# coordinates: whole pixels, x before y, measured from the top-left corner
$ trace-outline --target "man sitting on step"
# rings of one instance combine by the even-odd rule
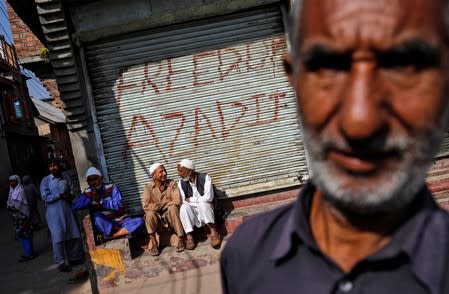
[[[195,171],[195,165],[193,161],[189,159],[184,159],[177,165],[178,174],[180,178],[178,185],[181,197],[183,202],[180,209],[180,216],[183,227],[187,235],[186,248],[190,250],[194,249],[196,245],[192,234],[193,232],[194,226],[201,227],[207,224],[211,231],[210,243],[213,248],[218,249],[221,243],[221,239],[216,229],[213,204],[214,200],[214,192],[211,179],[209,175],[205,173],[199,173]]]
[[[185,236],[179,215],[179,206],[181,202],[177,185],[175,181],[167,178],[167,173],[165,167],[159,163],[153,163],[148,170],[152,180],[144,186],[142,201],[142,206],[145,213],[145,222],[149,237],[149,241],[148,248],[149,252],[152,256],[156,256],[160,254],[160,250],[156,234],[164,228],[172,229],[178,237],[176,252],[182,252],[185,248]]]
[[[124,213],[124,208],[122,205],[122,194],[118,187],[114,184],[109,184],[103,183],[103,178],[101,173],[96,167],[90,167],[85,175],[89,186],[72,205],[73,211],[89,208],[91,214],[92,222],[100,233],[97,237],[100,244],[110,239],[119,238],[135,232],[143,226],[143,218],[131,218]]]

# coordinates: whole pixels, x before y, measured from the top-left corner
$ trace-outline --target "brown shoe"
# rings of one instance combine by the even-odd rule
[[[178,244],[176,248],[176,251],[179,252],[183,252],[185,249],[186,243],[185,238],[179,238]]]
[[[156,241],[155,237],[150,237],[149,244],[148,242],[148,247],[150,247],[152,248],[148,250],[151,256],[156,256],[160,255],[160,251],[158,247],[157,241]]]
[[[150,255],[152,256],[156,256],[160,255],[160,252],[157,246],[155,246],[149,250]]]
[[[219,249],[221,244],[221,238],[219,234],[215,235],[214,235],[210,237],[210,242],[211,246],[215,249]]]
[[[191,239],[188,238],[186,242],[186,249],[191,250],[193,250],[196,246],[195,240],[193,238]]]

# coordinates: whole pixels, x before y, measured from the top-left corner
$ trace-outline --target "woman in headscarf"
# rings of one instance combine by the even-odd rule
[[[20,183],[20,177],[17,175],[13,175],[9,177],[10,190],[7,204],[8,209],[12,212],[12,215],[15,227],[16,236],[21,242],[24,254],[19,260],[19,262],[29,261],[35,257],[33,247],[33,238],[32,226],[30,218],[30,208],[25,195],[25,192],[22,185]]]

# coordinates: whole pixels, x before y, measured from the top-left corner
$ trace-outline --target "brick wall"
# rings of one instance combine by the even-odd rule
[[[25,58],[38,57],[39,55],[39,50],[44,47],[44,46],[28,27],[18,16],[8,3],[7,4],[8,13],[10,21],[12,34],[16,49],[17,56],[22,60]]]
[[[40,49],[45,47],[29,28],[19,17],[8,3],[6,1],[10,21],[13,38],[15,45],[18,58],[23,62],[34,62],[40,60]],[[52,105],[60,109],[64,109],[64,104],[60,98],[60,93],[55,79],[41,79],[43,85],[47,90],[53,100]],[[24,64],[25,68],[26,64]]]
[[[41,81],[43,85],[50,94],[51,98],[53,98],[52,105],[57,108],[62,109],[64,109],[65,106],[63,102],[60,98],[60,94],[57,83],[55,79],[46,79]]]

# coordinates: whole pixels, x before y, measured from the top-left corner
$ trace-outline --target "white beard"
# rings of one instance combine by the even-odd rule
[[[345,143],[322,135],[313,136],[307,129],[302,129],[310,158],[310,168],[312,176],[312,181],[322,193],[325,200],[343,213],[364,217],[376,216],[403,208],[409,204],[424,185],[425,174],[441,142],[441,128],[434,128],[427,133],[416,137],[387,138],[382,150],[398,150],[400,155],[394,168],[386,168],[373,175],[352,175],[336,166],[333,162],[326,159],[326,149],[330,146],[344,146]]]

